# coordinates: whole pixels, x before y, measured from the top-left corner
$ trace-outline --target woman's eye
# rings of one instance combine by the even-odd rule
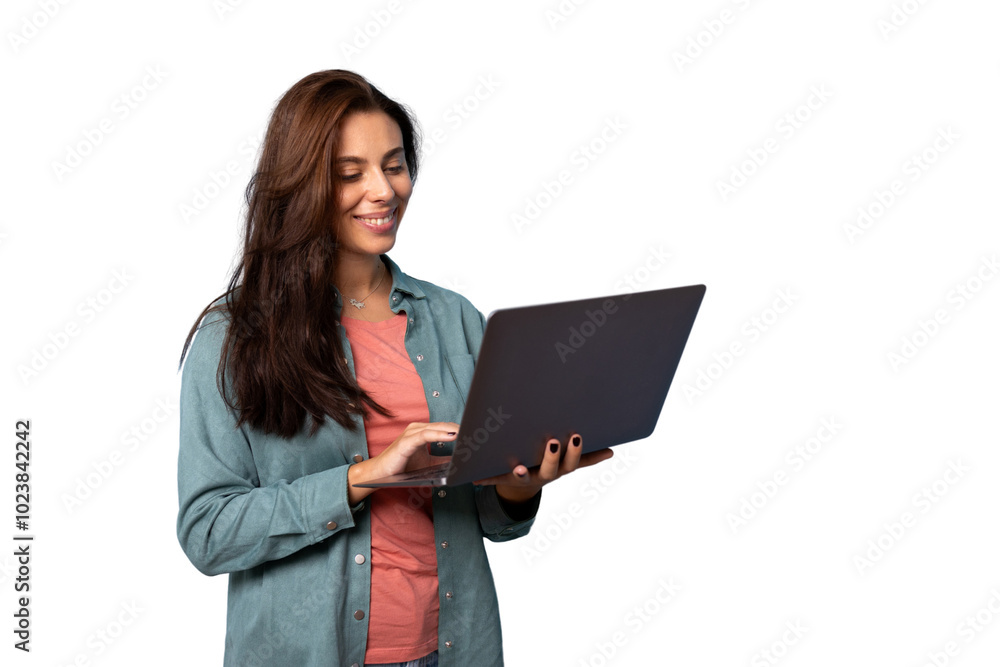
[[[360,176],[360,174],[342,174],[340,177],[341,180],[346,181],[352,181],[358,179]]]
[[[404,168],[402,165],[396,165],[398,166],[394,166],[386,168],[386,171],[393,174],[397,174],[402,172]]]

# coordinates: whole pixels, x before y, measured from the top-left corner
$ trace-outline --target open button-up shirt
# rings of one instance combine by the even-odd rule
[[[308,435],[308,421],[291,440],[264,434],[245,425],[237,429],[235,415],[225,406],[215,381],[227,320],[218,312],[206,317],[190,347],[182,372],[178,474],[179,504],[177,535],[185,554],[206,575],[229,573],[225,666],[294,665],[298,667],[361,666],[365,655],[370,601],[370,519],[365,502],[349,506],[347,476],[349,465],[369,457],[362,417],[356,415],[357,431],[351,432],[328,418],[313,438]],[[499,608],[483,540],[504,541],[528,534],[538,505],[537,497],[523,521],[512,519],[504,510],[493,486],[462,485],[425,491],[432,503],[439,586],[439,660],[442,667],[503,665]],[[462,295],[403,274],[391,259],[381,256],[392,274],[391,309],[407,313],[405,347],[423,383],[431,421],[459,422],[486,324],[483,315]],[[353,375],[353,359],[344,327],[337,327],[347,362]]]

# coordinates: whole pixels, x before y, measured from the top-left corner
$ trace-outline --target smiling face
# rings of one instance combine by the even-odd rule
[[[413,188],[404,155],[403,140],[398,124],[384,112],[350,113],[341,120],[340,145],[335,167],[338,180],[337,225],[339,252],[371,256],[386,253],[394,244],[397,230]]]

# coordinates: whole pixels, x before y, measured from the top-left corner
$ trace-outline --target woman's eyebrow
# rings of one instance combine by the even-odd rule
[[[366,159],[354,156],[345,156],[337,158],[336,162],[339,164],[345,163],[362,164],[366,163]],[[401,146],[392,149],[385,154],[382,159],[383,161],[405,151]]]

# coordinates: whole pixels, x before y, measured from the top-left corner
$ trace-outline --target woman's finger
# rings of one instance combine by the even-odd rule
[[[546,444],[544,455],[538,471],[538,476],[543,483],[551,481],[555,479],[559,476],[559,466],[563,447],[557,438],[551,438]]]
[[[453,433],[457,433],[459,429],[459,424],[451,422],[434,422],[436,423],[422,424],[423,430],[432,431],[442,431],[446,433],[452,432]]]
[[[582,453],[582,439],[579,434],[573,433],[568,440],[568,444],[565,446],[566,452],[563,458],[560,468],[560,475],[574,471],[578,466],[580,462]]]
[[[401,465],[410,467],[422,465],[427,466],[434,462],[429,458],[433,453],[434,443],[454,441],[457,437],[458,425],[450,422],[440,422],[431,424],[413,423],[409,424],[402,434],[385,450],[378,456],[385,456],[386,460],[397,459],[392,467],[397,468],[400,464],[397,457],[401,457],[404,461]]]
[[[416,438],[420,440],[431,441],[438,439],[451,439],[457,434],[458,428],[457,424],[445,422],[425,424],[411,424],[404,433],[404,436],[408,436]]]

